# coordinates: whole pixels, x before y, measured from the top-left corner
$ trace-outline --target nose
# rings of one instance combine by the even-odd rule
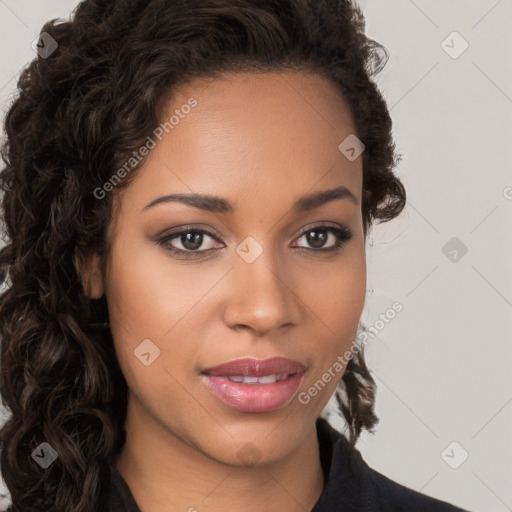
[[[228,275],[228,284],[229,288],[225,310],[225,321],[228,326],[237,330],[248,329],[254,332],[258,336],[264,336],[280,328],[289,327],[299,323],[301,315],[300,298],[300,290],[294,289],[293,277],[290,267],[278,262],[269,250],[264,250],[257,259],[250,263],[234,252],[234,267]]]

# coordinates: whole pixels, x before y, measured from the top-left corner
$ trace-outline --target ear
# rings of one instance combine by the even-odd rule
[[[104,282],[101,267],[101,258],[97,252],[77,247],[75,251],[74,260],[75,267],[80,278],[85,295],[92,299],[97,299],[101,298],[104,292]]]

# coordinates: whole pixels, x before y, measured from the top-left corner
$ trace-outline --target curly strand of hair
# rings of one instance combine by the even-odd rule
[[[335,397],[339,407],[346,421],[349,431],[349,442],[354,447],[363,429],[373,433],[379,420],[374,411],[376,391],[376,384],[367,367],[364,357],[364,347],[355,353],[348,363],[344,374],[342,380],[335,393]]]

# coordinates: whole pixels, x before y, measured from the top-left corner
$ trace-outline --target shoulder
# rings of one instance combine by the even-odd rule
[[[372,490],[372,496],[376,506],[375,510],[381,512],[409,512],[413,510],[416,512],[469,512],[450,503],[439,500],[411,489],[394,481],[368,466],[361,456],[363,468],[366,474]]]
[[[363,512],[470,512],[455,505],[429,496],[409,488],[392,480],[368,465],[357,448],[351,445],[345,436],[333,428],[326,420],[317,422],[321,453],[325,461],[324,469],[327,473],[326,486],[317,507],[313,512],[335,511],[341,502],[347,505],[347,510],[357,510]]]

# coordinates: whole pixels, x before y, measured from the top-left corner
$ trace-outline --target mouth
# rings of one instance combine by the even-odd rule
[[[232,361],[204,370],[201,374],[202,378],[210,392],[219,400],[232,408],[246,412],[269,412],[285,406],[293,399],[304,380],[306,367],[301,362],[279,357],[263,360],[245,358]]]
[[[247,384],[272,384],[286,379],[291,374],[285,373],[281,374],[273,374],[259,377],[252,375],[247,375],[227,376],[227,380],[228,379],[234,382],[242,383]]]

